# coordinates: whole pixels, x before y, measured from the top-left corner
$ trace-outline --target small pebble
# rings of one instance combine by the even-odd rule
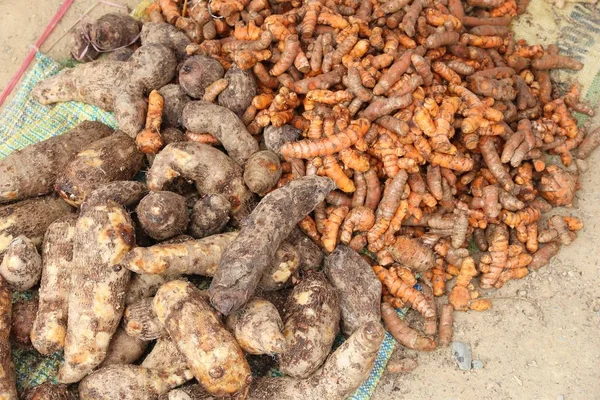
[[[525,297],[527,295],[527,291],[525,290],[519,290],[517,293],[518,296]]]
[[[472,354],[471,345],[467,343],[455,341],[452,344],[452,349],[454,357],[458,365],[459,369],[464,370],[470,370],[472,363]]]
[[[484,367],[484,363],[480,360],[473,360],[471,365],[472,369],[476,370],[483,369]]]
[[[565,399],[564,395],[558,395],[557,398],[557,400],[565,400]]]

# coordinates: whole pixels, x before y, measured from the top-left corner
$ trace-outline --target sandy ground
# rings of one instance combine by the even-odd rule
[[[423,400],[428,399],[501,400],[508,399],[549,400],[600,399],[600,301],[598,292],[600,263],[598,248],[600,241],[600,174],[591,172],[581,177],[582,188],[572,209],[560,209],[558,212],[580,216],[587,224],[571,247],[563,248],[549,266],[519,281],[512,281],[500,290],[488,293],[493,300],[494,307],[486,312],[457,313],[455,320],[455,339],[472,344],[473,358],[483,363],[483,369],[466,372],[458,370],[449,349],[441,349],[429,354],[398,350],[393,357],[416,357],[420,366],[410,374],[384,377],[376,392],[375,399],[402,399]],[[0,71],[0,89],[6,84],[33,43],[57,9],[61,0],[0,0],[0,65],[5,65]],[[76,0],[74,5],[42,50],[46,50],[93,4],[92,0]],[[68,58],[65,46],[66,40],[62,40],[48,52],[60,61]],[[100,5],[90,15],[96,16],[114,8]],[[593,167],[600,162],[600,151],[588,160]],[[120,1],[131,6],[136,4],[135,0]]]

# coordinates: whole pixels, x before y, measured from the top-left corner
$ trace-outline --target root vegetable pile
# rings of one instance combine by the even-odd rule
[[[73,55],[86,62],[41,82],[32,93],[43,105],[76,99],[115,112],[119,130],[86,121],[71,131],[0,159],[0,301],[2,308],[0,398],[16,399],[15,380],[9,350],[10,329],[19,346],[31,346],[44,356],[62,350],[66,358],[57,375],[60,384],[78,383],[81,400],[235,397],[257,399],[343,399],[361,385],[371,370],[386,329],[404,347],[427,352],[452,342],[454,311],[490,309],[495,290],[546,265],[562,246],[570,245],[583,225],[579,219],[555,208],[572,205],[589,154],[600,144],[600,130],[579,127],[573,113],[595,114],[580,98],[581,87],[575,81],[566,93],[553,86],[549,69],[582,69],[582,63],[559,54],[556,46],[531,45],[514,37],[508,25],[527,5],[513,0],[366,0],[248,1],[234,0],[158,0],[148,8],[144,24],[112,13],[76,31]],[[285,377],[253,376],[246,355],[271,355]],[[34,288],[39,283],[39,296],[11,309],[9,291]],[[67,398],[65,386],[47,384],[25,395]],[[399,318],[396,308],[411,308],[423,322],[416,325]],[[415,359],[404,359],[389,368],[396,373],[416,368]],[[337,334],[344,334],[346,342],[331,352]],[[143,171],[146,183],[131,181]],[[93,62],[100,52],[116,52]],[[125,48],[139,38],[141,46]]]

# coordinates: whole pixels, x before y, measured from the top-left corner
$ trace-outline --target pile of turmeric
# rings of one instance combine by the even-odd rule
[[[486,310],[492,304],[479,293],[527,276],[531,264],[536,269],[548,263],[558,246],[570,244],[583,224],[574,217],[545,217],[553,207],[572,204],[579,174],[592,150],[600,144],[600,129],[587,133],[578,127],[573,112],[595,113],[580,97],[580,85],[574,84],[565,94],[553,89],[548,70],[556,68],[581,69],[581,62],[559,54],[556,46],[531,45],[515,38],[509,28],[512,18],[523,12],[527,2],[508,0],[460,1],[392,0],[384,2],[329,1],[287,2],[223,0],[208,2],[188,1],[186,13],[176,1],[157,1],[167,22],[182,27],[187,20],[194,21],[205,35],[200,39],[188,46],[187,53],[213,57],[226,71],[235,66],[254,75],[258,90],[240,119],[259,142],[263,133],[283,132],[277,150],[283,169],[277,188],[305,175],[329,176],[338,187],[298,225],[327,254],[343,243],[368,258],[383,287],[383,312],[390,329],[402,332],[404,342],[423,349],[435,348],[432,315],[437,315],[436,302],[428,302],[415,278],[419,275],[434,297],[449,295],[440,329],[440,342],[449,342],[452,310]],[[411,327],[397,324],[389,308],[411,307],[423,315],[429,333],[410,332]],[[297,132],[292,138],[282,136],[287,129]]]

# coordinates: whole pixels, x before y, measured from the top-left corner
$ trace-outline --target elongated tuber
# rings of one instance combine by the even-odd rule
[[[71,69],[65,69],[56,75],[44,80],[37,85],[32,92],[32,96],[39,102],[43,104],[49,104],[68,101],[80,101],[100,107],[108,111],[114,111],[120,129],[131,137],[135,137],[144,126],[146,108],[144,93],[161,87],[170,82],[174,75],[176,67],[176,58],[172,51],[166,46],[159,44],[147,44],[139,48],[126,62],[118,61],[101,60],[79,65]]]
[[[184,356],[194,376],[209,392],[218,396],[229,395],[244,391],[251,382],[250,369],[241,349],[233,337],[225,328],[217,317],[214,311],[193,285],[184,281],[171,281],[161,287],[154,298],[154,310],[161,324],[167,331],[179,350]],[[203,343],[202,347],[196,344]]]
[[[51,223],[57,219],[72,213],[72,208],[60,198],[53,196],[44,196],[23,201],[8,205],[0,206],[0,218],[3,222],[0,228],[0,263],[7,246],[17,237],[22,235],[28,238],[37,246],[41,245],[46,230]]]
[[[12,153],[0,162],[0,204],[46,194],[51,192],[57,177],[73,158],[90,143],[103,138],[112,133],[112,129],[99,122],[85,121],[63,134],[29,146],[22,150]]]
[[[336,290],[328,283],[324,275],[318,272],[310,272],[294,289],[290,295],[285,307],[284,322],[284,334],[286,341],[286,350],[278,356],[280,370],[290,376],[298,378],[306,378],[316,371],[324,361],[329,353],[337,332],[340,318],[340,304]]]
[[[18,400],[16,386],[16,382],[15,369],[12,358],[11,351],[10,336],[12,315],[11,292],[6,281],[0,276],[0,367],[3,373],[0,377],[0,395],[7,400]]]
[[[219,268],[210,286],[211,301],[217,310],[226,315],[238,309],[247,301],[254,291],[262,274],[272,262],[276,249],[289,234],[295,225],[319,203],[325,198],[326,194],[333,190],[333,181],[327,178],[313,176],[297,179],[265,196],[248,218],[235,241],[224,253]]]
[[[340,244],[328,257],[325,269],[327,277],[333,286],[338,290],[340,301],[342,328],[345,334],[350,335],[356,331],[364,324],[370,321],[378,322],[380,318],[381,283],[368,264],[354,250]]]
[[[182,114],[182,125],[187,129],[194,132],[208,132],[220,141],[230,157],[242,166],[248,160],[251,155],[258,151],[258,144],[254,138],[249,134],[246,128],[235,114],[229,110],[223,107],[202,101],[188,103],[183,109]]]
[[[65,201],[72,205],[77,206],[81,205],[87,195],[102,184],[116,180],[127,180],[132,178],[142,167],[143,154],[137,150],[135,142],[122,132],[117,132],[107,137],[99,140],[89,145],[73,159],[58,178],[55,185],[55,189]]]
[[[246,353],[253,354],[273,354],[280,353],[285,350],[286,342],[282,333],[283,323],[275,306],[266,300],[260,299],[253,299],[240,309],[227,317],[226,324],[233,333],[239,345]]]
[[[108,349],[110,339],[116,330],[122,314],[126,290],[129,282],[130,272],[118,264],[123,255],[135,245],[134,229],[130,217],[123,207],[108,199],[89,206],[82,210],[75,227],[73,250],[73,272],[71,276],[71,291],[69,295],[68,324],[65,342],[65,362],[59,370],[59,380],[64,383],[78,382],[102,362]]]
[[[378,322],[368,322],[346,340],[340,347],[327,358],[321,371],[306,379],[296,379],[288,377],[276,378],[265,377],[259,379],[251,389],[248,399],[257,400],[272,398],[276,398],[284,400],[291,400],[301,398],[324,398],[334,400],[342,400],[352,393],[368,377],[376,358],[378,350],[384,338],[384,329]],[[341,375],[345,379],[340,379]]]
[[[404,321],[399,317],[393,307],[386,303],[381,303],[381,313],[387,330],[399,343],[411,349],[422,351],[431,351],[435,349],[436,345],[435,341],[427,337],[422,335],[417,331],[412,328]]]
[[[235,162],[220,151],[210,146],[191,142],[182,142],[168,145],[157,155],[152,166],[147,175],[147,182],[149,190],[161,190],[176,177],[180,176],[194,181],[198,190],[202,194],[220,194],[226,196],[232,206],[232,217],[238,222],[248,214],[250,205],[252,201],[252,193],[244,186],[241,169]]]

